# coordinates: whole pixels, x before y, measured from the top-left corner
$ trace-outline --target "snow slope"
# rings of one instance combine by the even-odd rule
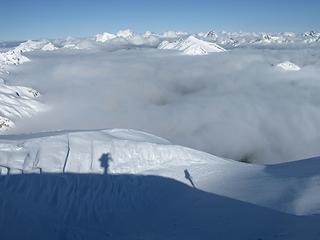
[[[115,34],[110,34],[112,33],[103,32],[105,33],[97,34],[96,37],[96,41],[99,42],[104,42],[108,41],[117,37]]]
[[[2,67],[2,68],[6,65],[16,65],[24,63],[30,61],[27,57],[23,56],[20,51],[14,50],[10,50],[10,51],[2,53],[0,51],[0,67]]]
[[[125,39],[129,39],[134,37],[136,34],[132,31],[129,29],[124,29],[126,30],[122,30],[118,31],[116,35],[119,37],[121,37]]]
[[[261,32],[226,32],[224,31],[220,32],[212,31],[206,32],[202,32],[197,34],[200,38],[208,41],[212,41],[224,47],[231,48],[242,47],[246,46],[267,48],[272,47],[292,47],[308,45],[312,45],[316,46],[320,41],[320,34],[316,32],[312,31],[303,34],[290,32],[271,33]]]
[[[46,107],[36,99],[40,96],[40,93],[34,89],[20,86],[10,86],[0,82],[0,116],[2,120],[0,122],[6,122],[6,124],[0,124],[0,131],[4,131],[14,127],[14,120],[18,118],[29,117],[33,115],[38,112],[45,111]]]
[[[57,48],[54,44],[47,40],[40,40],[36,41],[32,40],[28,40],[28,41],[22,43],[14,49],[16,50],[14,51],[25,52],[29,52],[37,50],[49,51],[56,50]]]
[[[217,238],[234,240],[243,239],[288,239],[292,240],[307,239],[316,239],[319,233],[318,226],[319,217],[299,217],[274,211],[224,197],[191,188],[174,180],[157,176],[145,176],[121,174],[117,175],[71,174],[29,174],[23,175],[0,176],[0,208],[1,212],[0,225],[1,237],[5,239],[44,239],[77,239],[123,239],[157,240],[164,239],[196,239],[209,240]]]
[[[291,214],[316,214],[319,210],[319,200],[314,193],[319,191],[319,174],[316,170],[319,165],[318,159],[314,159],[274,166],[256,166],[225,159],[183,147],[172,145],[164,139],[145,133],[133,130],[112,129],[96,131],[66,131],[25,135],[2,136],[0,146],[0,190],[1,193],[0,206],[1,213],[0,224],[1,237],[15,239],[27,238],[38,239],[44,236],[49,239],[211,239],[217,236],[221,239],[310,239],[317,237],[319,216],[307,216],[299,217]],[[185,168],[190,173],[196,188],[191,187],[190,179],[185,179]],[[283,213],[260,206],[270,207],[289,213]],[[108,173],[103,175],[102,161]],[[14,231],[18,225],[20,230]]]
[[[5,131],[15,126],[14,120],[18,118],[29,117],[38,112],[43,111],[46,109],[44,105],[36,100],[41,95],[38,91],[31,88],[20,86],[11,86],[7,85],[1,77],[2,74],[8,74],[7,67],[10,65],[17,65],[25,63],[30,61],[29,58],[22,55],[22,52],[27,52],[37,48],[39,44],[32,41],[28,41],[28,42],[20,44],[19,46],[12,50],[6,52],[0,53],[0,132]],[[40,47],[44,48],[46,48],[42,50],[52,50],[53,45],[46,44],[42,47],[42,44]]]
[[[287,61],[277,64],[277,67],[285,71],[299,71],[302,69],[299,66],[289,61]]]
[[[38,50],[50,51],[62,48],[69,49],[91,49],[97,47],[95,43],[98,42],[105,43],[110,42],[123,48],[130,46],[137,46],[156,47],[159,45],[159,49],[172,49],[187,48],[184,53],[190,55],[204,55],[211,52],[219,52],[227,49],[247,46],[256,47],[276,47],[316,46],[320,43],[320,33],[312,31],[302,34],[287,32],[280,33],[238,32],[217,32],[212,30],[208,32],[201,32],[196,34],[192,34],[185,32],[169,31],[162,33],[153,33],[149,31],[143,34],[136,33],[129,29],[121,30],[116,33],[110,33],[106,32],[95,35],[94,38],[84,38],[68,37],[64,39],[59,39],[49,40],[45,39],[39,40],[29,40],[20,44],[19,46],[15,48],[17,52],[28,52]]]
[[[172,49],[182,51],[183,54],[188,55],[206,55],[210,53],[217,52],[222,52],[226,51],[225,49],[221,47],[214,43],[201,40],[193,36],[189,36],[189,37],[183,40],[179,40],[174,42],[171,42],[165,41],[160,44],[158,48],[161,49]]]
[[[41,50],[46,51],[52,51],[58,49],[58,48],[54,46],[50,41],[49,43],[48,43],[41,48]]]
[[[0,143],[0,165],[13,173],[29,173],[33,172],[52,173],[104,173],[100,161],[103,155],[107,153],[110,159],[108,171],[112,174],[143,174],[169,177],[185,183],[190,184],[184,175],[184,170],[188,169],[197,188],[212,193],[294,214],[303,215],[320,213],[320,198],[312,193],[319,190],[320,174],[315,171],[319,166],[318,159],[305,160],[300,164],[293,163],[285,165],[273,165],[267,166],[247,164],[231,160],[224,159],[202,152],[180,146],[172,145],[167,141],[158,137],[141,132],[130,130],[113,129],[108,130],[76,132],[58,132],[37,134],[29,136],[2,136]]]

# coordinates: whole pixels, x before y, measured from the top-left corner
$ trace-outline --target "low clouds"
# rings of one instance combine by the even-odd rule
[[[43,93],[42,100],[52,108],[50,112],[42,113],[31,119],[18,121],[14,133],[32,131],[41,131],[61,129],[133,128],[146,131],[166,138],[176,144],[180,144],[209,152],[216,155],[250,162],[269,163],[294,160],[320,154],[318,145],[320,136],[320,86],[319,79],[320,53],[318,49],[292,49],[288,50],[254,49],[236,49],[228,52],[199,57],[182,56],[175,52],[153,49],[135,49],[112,51],[106,49],[81,51],[59,50],[52,52],[33,52],[27,55],[32,61],[15,69],[10,81],[39,89]],[[300,66],[302,70],[298,72],[281,72],[275,65],[284,61],[290,61]]]

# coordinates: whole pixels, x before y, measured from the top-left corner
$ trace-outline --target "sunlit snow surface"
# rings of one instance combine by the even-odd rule
[[[278,67],[285,71],[300,71],[301,69],[300,67],[293,63],[288,61],[287,61],[277,64],[277,68]]]
[[[80,131],[44,133],[23,136],[5,136],[0,142],[0,159],[1,173],[5,174],[12,173],[70,173],[103,174],[100,160],[105,153],[110,157],[108,174],[143,174],[169,177],[190,185],[184,174],[185,168],[189,171],[197,188],[209,192],[295,214],[306,215],[319,213],[320,205],[320,196],[313,193],[320,190],[320,175],[316,170],[319,165],[319,159],[304,160],[283,165],[261,166],[247,164],[221,158],[202,152],[171,144],[164,139],[142,132],[132,130],[110,129],[112,130],[89,131],[82,132]]]
[[[185,55],[206,55],[210,53],[224,52],[227,51],[223,48],[214,43],[209,42],[198,39],[197,38],[193,36],[189,36],[188,38],[183,40],[181,39],[177,40],[173,42],[170,42],[166,40],[161,43],[158,47],[160,49],[176,50],[180,51]]]
[[[46,107],[36,99],[41,95],[37,90],[31,88],[20,86],[13,86],[6,84],[4,79],[1,77],[7,77],[10,72],[6,69],[13,65],[18,65],[26,63],[30,61],[26,56],[21,54],[25,51],[33,50],[30,47],[30,40],[27,44],[23,43],[16,48],[8,51],[0,52],[0,132],[2,132],[12,128],[15,126],[14,122],[17,118],[30,117],[38,112],[44,111]],[[45,45],[46,49],[42,50],[49,50],[51,46]],[[24,46],[29,45],[28,49]]]

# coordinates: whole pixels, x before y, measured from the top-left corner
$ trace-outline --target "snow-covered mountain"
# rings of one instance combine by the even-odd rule
[[[166,40],[161,43],[158,47],[160,49],[171,49],[181,51],[183,54],[188,55],[206,55],[210,53],[217,52],[222,52],[226,51],[225,49],[221,47],[214,43],[198,39],[197,38],[193,36],[189,36],[188,38],[184,39],[180,39],[176,41],[172,42],[170,42]]]
[[[0,53],[0,128],[0,132],[5,131],[15,126],[14,122],[16,118],[30,117],[34,114],[43,111],[47,108],[36,99],[41,95],[38,91],[31,88],[20,86],[11,86],[5,83],[5,82],[1,77],[4,74],[10,74],[6,69],[8,65],[17,65],[25,63],[30,61],[30,59],[21,54],[24,52],[33,51],[39,47],[41,48],[46,47],[46,49],[41,49],[45,51],[53,47],[46,44],[45,45],[31,41],[20,44],[19,46],[12,50],[6,52]]]
[[[24,63],[30,61],[27,57],[23,56],[20,51],[14,50],[10,50],[10,51],[2,53],[0,51],[0,66],[3,67],[5,66],[3,65],[16,65]]]
[[[319,32],[312,31],[304,33],[304,37],[305,39],[304,41],[305,43],[309,43],[320,42],[320,34]]]
[[[46,51],[51,51],[59,49],[50,42],[48,43],[41,48],[41,50]]]
[[[97,42],[104,42],[108,41],[117,37],[115,34],[107,33],[109,32],[103,32],[105,33],[98,34],[94,37],[97,37],[95,38]]]
[[[0,127],[0,131],[4,131],[14,127],[14,120],[18,118],[29,117],[33,115],[38,112],[45,111],[46,107],[36,99],[40,96],[40,93],[34,89],[20,86],[10,86],[0,82],[0,114],[1,120]]]
[[[249,46],[256,47],[270,47],[274,46],[281,47],[298,45],[315,44],[320,43],[320,33],[312,31],[304,34],[300,34],[289,32],[278,33],[252,32],[217,32],[212,30],[207,32],[203,32],[192,34],[185,32],[168,31],[163,33],[157,33],[147,32],[143,34],[139,34],[128,29],[124,30],[120,30],[117,34],[107,33],[97,34],[95,38],[97,42],[106,42],[111,39],[120,38],[126,40],[130,44],[137,45],[141,45],[148,43],[148,39],[152,38],[153,42],[160,42],[159,49],[166,45],[170,48],[182,41],[194,41],[194,39],[188,39],[189,37],[193,37],[199,40],[216,44],[221,47],[228,49],[238,47],[245,47]],[[194,51],[197,52],[202,52],[199,48]]]
[[[28,41],[22,43],[14,49],[16,50],[14,51],[23,52],[28,52],[38,50],[51,51],[57,49],[57,48],[54,44],[47,40],[40,40],[36,41],[32,40],[28,40]]]
[[[307,33],[301,34],[289,32],[276,33],[254,32],[218,32],[211,30],[213,31],[198,33],[197,36],[201,38],[208,41],[212,41],[224,47],[232,48],[236,47],[247,46],[254,46],[258,47],[260,46],[264,47],[273,46],[287,46],[298,45],[313,44],[319,42],[319,33],[312,31]]]
[[[230,48],[251,46],[256,47],[263,47],[301,45],[312,45],[320,43],[320,33],[312,31],[302,34],[286,32],[282,33],[266,33],[226,32],[217,32],[212,30],[208,32],[203,32],[192,34],[185,32],[173,31],[169,31],[161,33],[156,33],[148,31],[143,34],[136,33],[129,29],[125,29],[114,33],[105,32],[95,35],[94,38],[79,38],[69,37],[62,39],[49,40],[45,39],[39,40],[29,40],[20,44],[20,45],[14,49],[18,52],[27,52],[37,50],[41,50],[50,51],[63,48],[68,49],[90,49],[95,47],[95,42],[107,44],[112,40],[110,44],[126,47],[129,45],[136,46],[159,47],[159,49],[171,49],[184,48],[184,45],[189,46],[185,53],[187,55],[201,55],[206,54],[211,51],[223,51]]]
[[[104,43],[107,47],[107,43],[113,46],[123,47],[124,48],[139,46],[151,47],[155,47],[159,44],[160,40],[160,35],[151,32],[147,32],[143,34],[139,34],[134,32],[129,29],[125,29],[127,30],[121,30],[119,31],[115,34],[105,32],[105,33],[98,34],[94,37],[96,42]]]
[[[286,61],[278,64],[277,63],[277,67],[280,68],[285,71],[298,71],[302,69],[297,65],[289,61]]]
[[[160,35],[164,38],[179,38],[186,37],[191,34],[186,33],[188,32],[174,31],[167,31],[163,33]]]
[[[125,38],[123,39],[128,39],[133,38],[136,34],[132,31],[129,29],[124,29],[126,30],[121,30],[116,33],[117,36],[120,37]]]

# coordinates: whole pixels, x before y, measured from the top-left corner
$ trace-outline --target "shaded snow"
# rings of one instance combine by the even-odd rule
[[[300,165],[294,162],[284,165],[261,166],[248,164],[221,158],[206,153],[175,145],[171,145],[168,141],[146,133],[131,130],[111,129],[112,130],[59,132],[36,134],[27,136],[2,136],[0,143],[0,165],[13,173],[22,172],[28,173],[40,171],[44,173],[92,173],[102,174],[104,170],[101,166],[101,158],[105,153],[110,156],[108,172],[112,174],[137,174],[154,175],[172,178],[190,185],[184,174],[184,170],[188,169],[197,188],[212,193],[294,214],[304,215],[320,213],[320,199],[314,195],[313,191],[319,187],[320,174],[313,170],[319,167],[318,159],[299,161]]]
[[[145,176],[121,174],[117,175],[67,174],[44,174],[40,175],[32,174],[0,176],[0,193],[1,191],[0,208],[1,213],[0,224],[1,236],[5,239],[44,239],[52,240],[69,239],[93,239],[97,240],[112,239],[139,239],[143,240],[156,239],[182,239],[191,240],[195,239],[210,240],[217,238],[233,240],[244,239],[276,239],[285,240],[316,239],[319,233],[318,226],[319,217],[299,217],[274,211],[232,199],[191,188],[174,180],[157,176]]]
[[[124,129],[111,129],[96,131],[66,131],[4,136],[0,139],[0,209],[1,213],[0,224],[1,236],[12,240],[24,238],[40,239],[45,235],[47,239],[136,239],[164,239],[211,239],[216,236],[225,239],[276,239],[316,239],[319,233],[318,227],[319,217],[319,199],[318,194],[320,177],[318,172],[319,158],[269,166],[257,166],[220,158],[209,154],[174,145],[163,139],[143,132]],[[185,170],[190,174],[189,179],[185,179]],[[107,162],[102,166],[102,158]],[[192,178],[194,187],[189,183]],[[18,225],[20,231],[14,231]]]

